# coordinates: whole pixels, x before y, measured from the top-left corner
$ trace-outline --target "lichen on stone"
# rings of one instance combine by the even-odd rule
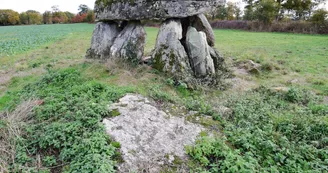
[[[162,72],[165,65],[164,62],[163,63],[161,59],[163,55],[163,48],[159,48],[161,49],[157,52],[156,53],[153,60],[153,67],[159,71]]]
[[[100,6],[102,2],[103,4],[103,6],[106,7],[110,6],[114,3],[124,3],[128,2],[130,4],[134,4],[135,2],[135,0],[96,0],[96,5]]]

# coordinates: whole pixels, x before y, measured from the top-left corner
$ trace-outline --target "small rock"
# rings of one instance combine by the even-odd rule
[[[223,106],[219,106],[217,107],[213,107],[213,110],[218,113],[223,117],[226,118],[232,116],[233,112],[233,110],[227,107]]]
[[[261,65],[257,63],[253,62],[255,61],[250,60],[246,61],[253,67],[261,67]]]
[[[323,99],[323,103],[328,105],[328,96],[325,96]]]
[[[254,67],[249,70],[247,71],[251,74],[256,75],[260,75],[261,72],[258,68]]]
[[[197,111],[189,111],[187,115],[188,116],[193,116],[197,114],[199,114],[199,112]]]
[[[175,159],[176,158],[172,155],[169,155],[168,157],[168,161],[170,164],[174,164],[173,163]]]
[[[319,147],[320,146],[320,142],[318,141],[311,141],[311,144],[316,147]]]
[[[146,168],[154,172],[159,172],[164,163],[162,159],[169,155],[173,155],[178,157],[185,161],[187,160],[184,147],[186,145],[193,145],[197,137],[204,128],[199,125],[188,122],[183,118],[179,117],[171,116],[153,106],[147,98],[134,94],[129,94],[120,99],[118,103],[111,105],[110,110],[118,110],[121,114],[115,117],[104,119],[103,121],[106,131],[113,139],[121,144],[121,148],[120,148],[124,161],[125,162],[118,166],[119,172],[127,172],[134,171],[138,172],[143,169]],[[168,158],[172,163],[172,156]]]
[[[288,80],[288,84],[294,84],[299,83],[299,80],[298,79],[294,79],[289,81]]]
[[[237,63],[238,68],[242,68],[247,70],[248,71],[254,68],[260,69],[261,67],[261,65],[257,63],[253,62],[255,61],[249,60],[245,60],[247,61],[242,61]]]
[[[289,88],[287,87],[274,87],[270,89],[274,92],[281,92],[285,93],[289,91]]]
[[[142,63],[146,64],[150,64],[152,59],[151,56],[146,56],[148,57],[143,57],[142,59]]]

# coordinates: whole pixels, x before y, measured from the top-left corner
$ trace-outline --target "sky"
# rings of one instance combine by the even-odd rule
[[[42,13],[47,10],[51,10],[51,6],[56,5],[58,5],[60,10],[63,11],[69,11],[73,13],[78,13],[78,6],[81,4],[85,4],[89,6],[89,7],[93,9],[95,0],[0,0],[0,9],[12,9],[18,12],[23,12],[29,10],[34,10],[38,11]],[[322,3],[321,8],[326,8],[328,11],[328,0],[325,0],[327,4],[323,4]],[[242,2],[242,0],[226,0],[229,1],[238,2]],[[245,3],[240,3],[241,8],[244,4]]]
[[[85,4],[89,6],[89,7],[93,9],[94,7],[95,0],[0,0],[0,9],[11,9],[20,13],[29,10],[34,10],[38,11],[42,13],[46,11],[47,10],[51,10],[51,6],[58,5],[60,10],[63,11],[69,11],[73,13],[78,13],[78,6],[81,4]]]

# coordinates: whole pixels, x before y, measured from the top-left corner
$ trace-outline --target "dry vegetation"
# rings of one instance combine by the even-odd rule
[[[34,100],[23,101],[23,102],[17,106],[15,110],[11,112],[4,112],[0,114],[0,127],[1,125],[0,132],[0,172],[9,172],[9,165],[15,164],[16,152],[16,141],[20,139],[24,133],[23,127],[29,124],[32,119],[31,116],[34,107],[42,103],[40,102],[42,101]]]

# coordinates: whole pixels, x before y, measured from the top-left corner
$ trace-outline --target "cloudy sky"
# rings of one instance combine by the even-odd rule
[[[34,10],[38,11],[42,13],[47,10],[51,10],[51,6],[56,5],[58,5],[60,10],[63,11],[69,11],[75,13],[79,12],[78,11],[78,6],[81,4],[85,4],[92,8],[94,7],[94,4],[95,0],[0,0],[0,9],[12,9],[16,11],[21,12],[29,10]],[[328,9],[328,2],[320,7]],[[238,2],[242,2],[242,0],[227,0],[229,1]],[[240,6],[243,6],[243,3],[240,3]],[[328,0],[324,0],[327,2]]]
[[[85,4],[89,6],[90,8],[94,8],[94,4],[95,0],[0,0],[0,9],[12,9],[16,11],[21,12],[29,10],[34,10],[38,11],[42,13],[47,10],[51,10],[51,6],[56,5],[58,5],[60,10],[63,11],[69,11],[75,13],[79,12],[78,11],[78,6],[81,4]]]

